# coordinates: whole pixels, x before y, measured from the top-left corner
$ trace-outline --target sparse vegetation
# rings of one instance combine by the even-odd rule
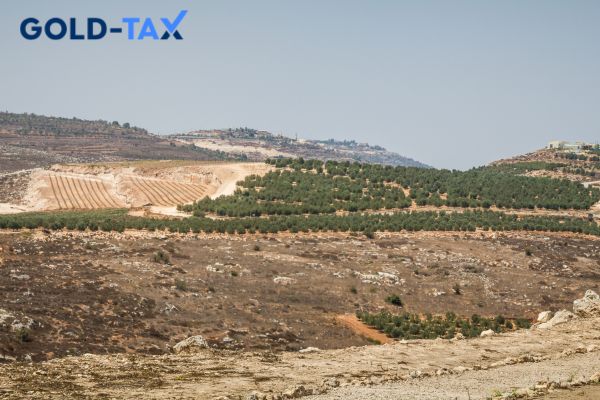
[[[454,294],[457,295],[461,295],[462,293],[461,287],[459,283],[455,283],[452,288]]]
[[[162,250],[158,250],[158,251],[154,253],[153,258],[152,258],[154,262],[162,264],[170,264],[170,255],[166,252]]]
[[[15,335],[18,341],[23,342],[30,342],[31,340],[31,336],[30,331],[28,328],[24,327],[20,327],[15,331]]]
[[[394,294],[387,297],[386,298],[386,302],[388,302],[390,304],[400,307],[404,306],[403,305],[402,299],[396,294]]]

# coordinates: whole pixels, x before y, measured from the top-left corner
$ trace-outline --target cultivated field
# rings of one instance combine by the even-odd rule
[[[162,206],[175,206],[179,204],[186,204],[205,197],[208,193],[209,188],[208,185],[192,184],[178,183],[180,182],[159,179],[147,178],[136,176],[127,176],[122,179],[120,183],[124,191],[129,191],[134,194],[130,204],[135,205],[142,203],[142,205],[148,204]]]
[[[69,176],[51,173],[47,175],[47,183],[50,188],[51,196],[47,197],[48,208],[56,208],[60,210],[75,209],[87,209],[114,208],[123,207],[124,203],[118,197],[114,195],[114,191],[109,182],[100,179],[89,177]]]

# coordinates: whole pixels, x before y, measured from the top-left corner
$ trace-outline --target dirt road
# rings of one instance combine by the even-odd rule
[[[341,322],[356,333],[367,338],[378,342],[382,344],[391,343],[392,341],[389,337],[375,329],[371,328],[367,326],[358,319],[355,315],[349,314],[345,314],[337,317],[337,320]]]

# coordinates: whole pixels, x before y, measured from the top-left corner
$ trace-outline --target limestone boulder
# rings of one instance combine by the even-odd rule
[[[206,340],[200,335],[196,335],[179,342],[173,346],[173,352],[177,354],[182,353],[192,353],[208,349],[210,348]]]
[[[600,296],[595,292],[591,290],[587,290],[583,298],[575,300],[573,304],[573,310],[575,314],[581,317],[585,318],[596,317],[600,317]]]
[[[567,310],[562,310],[557,312],[556,312],[554,316],[548,321],[537,326],[538,329],[550,329],[558,325],[566,323],[577,318],[577,316],[571,312]]]

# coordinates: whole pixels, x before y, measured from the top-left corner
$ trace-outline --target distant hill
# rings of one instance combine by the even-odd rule
[[[141,159],[166,159],[211,160],[229,159],[231,157],[222,152],[203,149],[193,145],[151,134],[147,130],[132,126],[128,123],[111,122],[99,120],[93,121],[71,118],[51,117],[25,113],[21,114],[0,112],[0,146],[6,150],[0,152],[0,169],[5,171],[13,169],[17,166],[42,167],[61,160],[85,162],[132,160]]]
[[[322,140],[297,140],[278,135],[246,128],[192,132],[188,134],[168,135],[155,135],[142,128],[133,126],[126,122],[97,120],[44,116],[28,113],[23,114],[0,112],[0,173],[46,166],[61,162],[99,162],[146,159],[197,160],[248,160],[259,161],[276,157],[300,157],[327,160],[344,160],[391,165],[427,167],[425,164],[386,150],[382,147],[348,141]]]
[[[388,151],[384,147],[348,140],[339,141],[334,139],[320,140],[296,139],[248,128],[238,128],[236,129],[210,130],[199,130],[184,134],[169,135],[170,138],[180,140],[208,150],[218,150],[232,155],[243,156],[250,160],[262,161],[268,158],[287,157],[302,157],[306,159],[349,161],[355,161],[396,166],[430,167],[422,163],[396,153]]]

